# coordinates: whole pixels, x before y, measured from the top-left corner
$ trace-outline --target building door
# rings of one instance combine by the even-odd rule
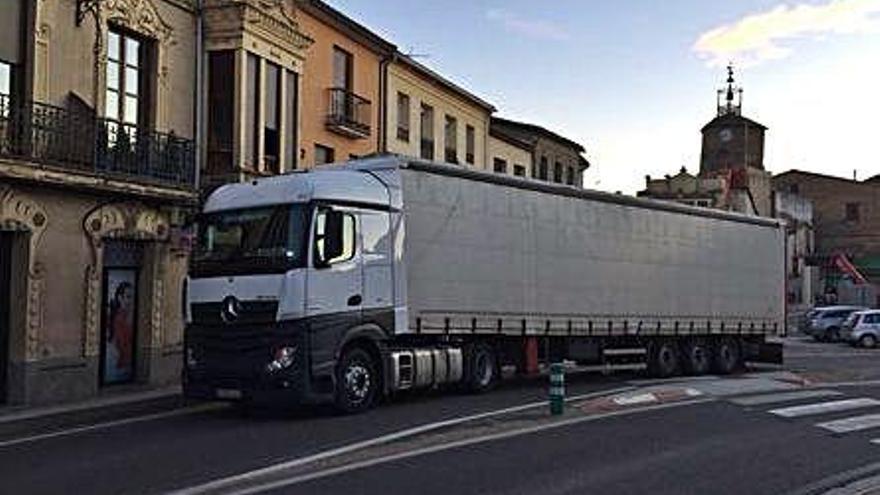
[[[138,321],[139,279],[143,253],[142,245],[136,242],[126,241],[109,241],[105,244],[104,253],[103,293],[100,368],[100,385],[108,385],[133,382],[136,377],[136,354],[138,338],[137,325]]]
[[[11,262],[13,233],[0,231],[0,403],[5,403],[7,398],[7,371],[9,363],[9,344],[11,328],[10,308],[12,295],[11,282],[12,263]]]

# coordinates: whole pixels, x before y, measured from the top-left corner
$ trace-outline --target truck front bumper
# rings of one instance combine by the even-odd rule
[[[186,329],[182,383],[184,395],[193,399],[256,403],[268,405],[288,406],[321,402],[327,398],[313,392],[309,370],[308,340],[305,332],[300,328],[287,325],[272,325],[260,328],[201,327],[192,325]],[[294,349],[289,364],[281,367],[272,365],[279,348]]]

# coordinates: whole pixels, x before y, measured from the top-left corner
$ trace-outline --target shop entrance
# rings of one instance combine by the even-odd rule
[[[107,385],[129,383],[136,379],[136,356],[138,337],[138,316],[139,282],[143,253],[143,247],[141,243],[129,241],[106,241],[104,249],[103,292],[102,313],[100,375],[100,385]]]
[[[12,249],[13,233],[0,231],[0,403],[5,403],[7,399],[9,355],[9,347],[11,328],[11,313],[10,308],[12,300]]]

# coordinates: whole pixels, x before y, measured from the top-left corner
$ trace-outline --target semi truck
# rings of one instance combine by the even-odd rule
[[[539,363],[566,362],[609,369],[643,369],[655,376],[735,372],[746,361],[782,362],[781,347],[772,337],[782,332],[785,318],[784,228],[777,220],[582,189],[577,187],[388,155],[380,156],[222,186],[209,195],[197,220],[197,240],[185,286],[184,393],[194,398],[277,404],[332,403],[345,413],[366,410],[382,398],[405,390],[451,386],[479,393],[491,389],[511,366],[521,371]]]

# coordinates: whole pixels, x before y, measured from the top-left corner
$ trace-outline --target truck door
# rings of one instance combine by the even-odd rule
[[[393,331],[393,290],[391,244],[390,213],[384,211],[364,210],[360,214],[364,283],[364,291],[363,312],[364,320],[375,323],[387,331]]]
[[[312,371],[315,376],[332,374],[335,352],[340,340],[346,330],[360,323],[362,305],[364,299],[359,215],[356,210],[342,207],[320,206],[316,208],[312,231],[311,261],[307,272],[306,291],[306,309],[309,325]]]

